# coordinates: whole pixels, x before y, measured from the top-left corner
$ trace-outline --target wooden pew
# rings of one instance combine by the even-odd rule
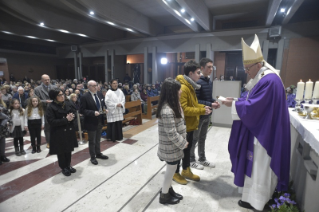
[[[123,119],[122,123],[125,123],[132,120],[137,120],[140,125],[142,124],[142,116],[141,101],[139,100],[135,101],[127,102],[125,104],[125,108],[129,110],[129,113],[124,115],[124,121]],[[106,120],[103,127],[102,126],[102,131],[106,130],[107,128],[107,120]]]
[[[131,95],[126,95],[125,98],[125,102],[130,102],[131,100]]]
[[[142,114],[142,118],[145,119],[152,119],[152,110],[158,107],[158,104],[154,105],[152,105],[152,102],[157,101],[158,103],[159,99],[159,96],[156,96],[152,97],[147,97],[147,112],[146,114]]]

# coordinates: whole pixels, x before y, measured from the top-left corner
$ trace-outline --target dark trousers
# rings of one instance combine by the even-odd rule
[[[31,139],[31,143],[32,147],[34,147],[36,146],[35,141],[36,138],[37,140],[37,146],[40,146],[41,144],[41,119],[37,119],[33,120],[28,120],[28,127],[30,134]]]
[[[57,154],[58,162],[60,168],[63,169],[71,166],[71,152],[69,152],[67,153]]]
[[[46,140],[46,144],[47,142],[49,145],[50,141],[50,126],[46,119],[46,116],[45,118],[45,122],[44,131]]]
[[[14,145],[15,147],[19,147],[19,144],[20,142],[20,147],[23,147],[24,146],[23,137],[16,137],[18,138],[14,138]],[[19,141],[19,143],[17,142]]]
[[[97,126],[95,131],[88,131],[89,147],[89,149],[90,155],[92,159],[96,157],[96,155],[100,154],[101,152],[100,148],[100,144],[102,128],[102,121],[99,121],[98,126]]]
[[[182,166],[183,170],[186,170],[188,166],[189,168],[190,166],[190,151],[192,146],[193,136],[194,131],[190,131],[192,132],[187,132],[187,134],[186,139],[189,144],[188,144],[187,148],[183,150],[184,154],[184,158],[182,159],[183,161]],[[180,160],[179,163],[177,165],[176,173],[179,173],[180,165]]]
[[[1,157],[5,156],[5,144],[6,146],[5,142],[5,138],[6,137],[2,136],[0,138],[0,155]]]

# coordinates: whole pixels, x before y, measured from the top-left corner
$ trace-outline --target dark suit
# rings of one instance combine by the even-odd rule
[[[92,96],[90,92],[86,92],[81,98],[80,103],[80,113],[83,114],[84,118],[84,129],[88,130],[89,144],[89,148],[91,159],[95,158],[96,156],[97,155],[101,153],[100,148],[100,143],[102,127],[105,119],[105,115],[103,115],[95,116],[95,111],[99,111],[97,107],[96,103]],[[100,99],[101,110],[104,106],[105,108],[104,98],[102,98],[98,95],[96,96]]]
[[[46,110],[48,103],[46,103],[46,100],[50,100],[49,94],[48,93],[50,89],[54,89],[57,87],[50,84],[48,90],[46,90],[43,84],[42,82],[42,84],[34,89],[34,94],[41,100],[43,107],[43,108],[45,112],[45,122],[44,131],[46,139],[46,141],[49,145],[50,141],[50,126],[48,122],[47,121],[46,114]]]

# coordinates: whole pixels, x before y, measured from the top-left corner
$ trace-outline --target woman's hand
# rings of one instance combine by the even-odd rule
[[[25,131],[28,131],[28,127],[24,127]]]
[[[67,117],[65,117],[69,120],[67,121],[72,121],[74,118],[75,117],[73,113],[71,113],[67,114]]]
[[[189,143],[190,142],[187,142],[185,148],[183,149],[186,149],[188,147]]]

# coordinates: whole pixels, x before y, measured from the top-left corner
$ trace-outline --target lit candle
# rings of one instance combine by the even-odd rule
[[[297,83],[297,87],[296,98],[298,100],[302,100],[303,98],[303,96],[305,84],[301,79],[300,82]]]
[[[306,99],[311,99],[313,88],[313,82],[309,79],[308,83],[307,81],[306,83],[305,98]]]
[[[319,96],[319,81],[316,81],[314,90],[313,95],[312,99],[313,98],[317,98],[318,100]]]

